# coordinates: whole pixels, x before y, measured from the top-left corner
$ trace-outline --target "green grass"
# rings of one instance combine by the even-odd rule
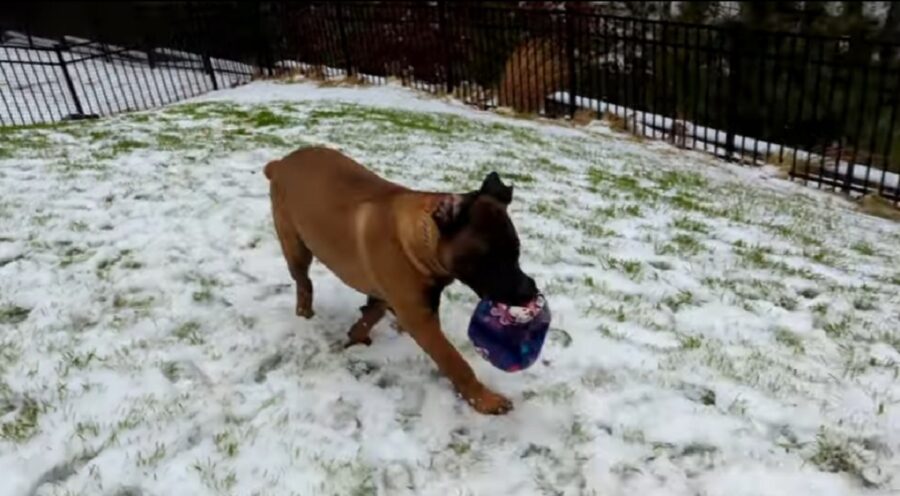
[[[694,295],[689,291],[682,290],[675,295],[667,297],[661,302],[668,307],[674,312],[678,312],[683,307],[694,303]]]
[[[545,200],[539,200],[529,206],[529,211],[538,215],[548,218],[558,218],[563,215],[563,211],[560,206],[552,202]]]
[[[149,308],[154,303],[155,298],[151,296],[147,296],[143,298],[133,296],[129,296],[119,293],[114,296],[113,303],[113,307],[118,310],[128,309],[141,310]]]
[[[100,434],[100,425],[95,422],[82,422],[80,421],[76,423],[75,432],[76,436],[83,441],[94,439]]]
[[[845,472],[865,480],[862,472],[865,467],[865,462],[859,448],[853,443],[846,439],[842,439],[837,436],[828,433],[821,428],[816,438],[814,453],[808,458],[810,462],[825,472]]]
[[[188,321],[177,327],[172,333],[173,336],[182,341],[184,341],[192,345],[199,345],[204,343],[204,339],[200,333],[201,326],[198,322],[192,321]]]
[[[872,256],[876,255],[876,251],[872,245],[865,241],[861,241],[852,245],[851,248],[860,254],[868,256]]]
[[[171,361],[166,361],[161,364],[161,371],[168,380],[173,383],[177,381],[181,372],[180,367],[177,362]]]
[[[826,334],[833,338],[841,338],[847,336],[849,333],[852,320],[850,316],[846,315],[839,320],[826,322],[823,327]]]
[[[278,115],[267,109],[262,109],[251,113],[249,116],[249,121],[251,125],[258,128],[270,126],[285,127],[291,124],[291,119],[282,115]]]
[[[0,424],[0,438],[11,442],[20,443],[26,441],[36,434],[38,430],[38,420],[42,410],[41,406],[36,402],[30,399],[26,398],[16,411],[12,418]],[[5,418],[9,418],[8,414]]]
[[[776,332],[775,336],[776,342],[777,342],[791,349],[797,353],[803,353],[804,349],[801,338],[791,331],[784,328],[779,328]]]
[[[239,448],[239,444],[232,434],[228,431],[224,431],[217,433],[214,437],[214,441],[218,451],[225,456],[229,458],[233,458],[238,454]]]
[[[0,324],[18,324],[24,322],[28,317],[32,309],[14,305],[6,305],[4,306],[0,306]]]
[[[745,263],[751,267],[763,269],[772,269],[776,264],[767,256],[772,253],[771,249],[767,247],[757,245],[738,250],[738,253],[744,263]]]
[[[679,338],[681,345],[682,349],[687,350],[695,350],[700,348],[703,343],[702,339],[698,336],[684,336]]]
[[[141,452],[138,452],[136,461],[137,467],[151,467],[155,466],[166,457],[166,445],[158,442],[157,441],[152,452],[145,454]]]
[[[708,188],[708,181],[701,174],[693,172],[677,171],[667,171],[652,177],[658,184],[661,189],[679,189],[704,190]]]
[[[136,269],[141,268],[142,264],[132,260],[126,259],[132,254],[132,250],[124,249],[119,251],[116,255],[106,258],[100,260],[97,264],[95,272],[98,278],[105,280],[109,278],[111,270],[120,263],[123,268]]]
[[[330,105],[326,108],[315,108],[310,112],[305,121],[306,126],[315,127],[331,123],[346,125],[364,122],[384,131],[397,132],[422,132],[438,138],[461,133],[471,132],[477,129],[484,131],[484,126],[459,116],[440,114],[431,114],[389,109],[367,107],[349,104]],[[504,134],[510,134],[517,138],[518,129],[512,126],[500,125],[495,129]],[[528,136],[534,136],[533,132]]]
[[[94,360],[100,360],[94,351],[90,351],[82,354],[68,350],[63,353],[62,360],[58,366],[58,371],[61,377],[67,376],[72,369],[86,369]]]
[[[674,254],[685,256],[695,255],[703,251],[704,249],[701,243],[694,237],[688,234],[679,233],[672,238],[670,243],[668,243],[657,249],[657,254],[661,255]]]
[[[679,216],[674,219],[672,226],[678,229],[694,232],[700,234],[708,234],[708,228],[704,222],[697,221],[685,216]]]

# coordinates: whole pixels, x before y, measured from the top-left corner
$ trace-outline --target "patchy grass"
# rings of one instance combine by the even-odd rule
[[[861,241],[852,245],[851,248],[860,254],[868,256],[873,256],[877,254],[873,246],[867,242]]]
[[[238,442],[230,431],[224,431],[216,434],[214,438],[214,441],[218,451],[225,456],[229,458],[233,458],[238,454],[239,448]]]
[[[178,326],[172,333],[173,336],[182,341],[184,341],[192,345],[199,345],[204,343],[204,339],[200,333],[201,326],[198,322],[192,321],[188,321]]]
[[[788,329],[780,328],[776,331],[775,338],[777,342],[791,349],[797,353],[803,353],[804,349],[802,341],[797,335]]]
[[[708,229],[705,223],[697,221],[685,216],[679,216],[674,219],[672,226],[678,229],[693,232],[700,234],[708,234]]]
[[[24,322],[28,317],[30,315],[31,309],[15,305],[5,305],[0,307],[0,324],[10,324],[15,325]]]
[[[155,300],[154,296],[139,297],[139,296],[117,293],[113,299],[113,307],[118,310],[130,309],[135,310],[145,310],[151,307]]]
[[[863,449],[849,440],[840,438],[822,429],[817,435],[815,445],[815,451],[809,459],[810,462],[827,472],[844,472],[855,476],[863,481],[867,479],[863,472],[867,464],[864,458]]]
[[[36,401],[26,398],[12,415],[8,414],[2,418],[9,419],[0,423],[0,438],[9,441],[17,443],[22,443],[26,441],[36,434],[38,430],[38,420],[42,412],[42,408]]]

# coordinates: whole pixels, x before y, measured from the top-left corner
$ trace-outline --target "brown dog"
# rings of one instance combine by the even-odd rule
[[[512,197],[512,188],[504,185],[496,173],[489,174],[479,191],[463,194],[445,194],[414,191],[385,180],[339,152],[324,147],[302,148],[265,166],[265,174],[270,180],[274,224],[292,277],[297,283],[297,315],[312,318],[312,285],[307,272],[314,256],[351,287],[369,296],[361,317],[350,329],[348,346],[359,343],[370,344],[369,331],[389,309],[395,314],[401,327],[425,350],[465,400],[481,413],[500,414],[512,409],[511,401],[480,384],[471,368],[442,333],[437,310],[443,288],[457,278],[482,297],[509,304],[519,304],[534,298],[537,292],[535,282],[519,269],[519,239],[506,211]]]

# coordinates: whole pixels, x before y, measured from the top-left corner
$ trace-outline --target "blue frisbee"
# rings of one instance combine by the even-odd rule
[[[542,294],[524,306],[512,306],[481,299],[474,312],[468,330],[468,335],[479,354],[497,368],[509,372],[516,372],[530,367],[539,357],[550,324],[551,316],[549,307]]]

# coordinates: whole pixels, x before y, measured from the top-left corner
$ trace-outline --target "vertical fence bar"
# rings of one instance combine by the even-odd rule
[[[652,51],[651,56],[653,77],[651,87],[652,94],[650,107],[647,112],[651,115],[651,137],[655,139],[659,136],[659,131],[657,127],[656,114],[665,114],[661,112],[660,99],[660,86],[665,83],[661,75],[662,74],[659,62],[661,57],[660,53],[661,49],[657,26],[659,25],[655,22],[649,25],[652,39],[651,44]]]
[[[594,102],[600,101],[597,91],[597,68],[594,64],[597,59],[594,47],[594,35],[596,31],[596,17],[590,16],[585,16],[582,25],[582,38],[581,49],[586,60],[584,66],[588,72],[586,76],[588,87],[587,93],[591,103],[589,107],[592,111],[592,118],[599,118],[599,107],[595,108]]]
[[[453,94],[455,87],[453,72],[452,57],[452,49],[453,45],[448,33],[449,29],[447,24],[446,2],[442,0],[437,3],[438,12],[439,34],[443,49],[445,72],[446,93],[449,95]]]
[[[692,87],[692,92],[693,106],[691,118],[692,124],[692,148],[697,150],[698,132],[700,126],[699,111],[699,105],[701,97],[700,70],[700,38],[701,28],[696,26],[691,28],[694,34],[692,46],[690,52],[693,58],[694,76]]]
[[[628,132],[633,132],[631,120],[634,112],[633,105],[631,98],[632,83],[631,79],[632,75],[629,65],[629,50],[631,46],[628,37],[628,31],[629,19],[621,19],[621,35],[620,33],[621,47],[620,56],[622,64],[622,70],[620,80],[622,83],[622,97],[621,104],[624,110],[624,123]]]
[[[609,82],[610,78],[609,73],[609,55],[610,51],[609,46],[609,19],[604,17],[602,20],[602,24],[603,32],[601,37],[603,58],[602,69],[602,80],[601,99],[606,105],[606,109],[601,109],[598,105],[598,112],[601,118],[603,113],[608,112],[608,107],[610,103],[610,99]]]
[[[841,158],[844,153],[844,146],[847,142],[847,127],[843,124],[849,120],[850,102],[850,93],[855,73],[850,65],[844,65],[846,80],[844,85],[842,107],[839,121],[842,125],[841,131],[834,161],[834,166],[835,170],[839,170]],[[832,189],[836,189],[838,185],[836,180],[832,181],[833,185]]]
[[[29,50],[25,52],[28,54],[26,65],[24,67],[31,69],[32,76],[38,80],[37,89],[40,96],[40,107],[38,104],[37,98],[35,98],[35,104],[38,108],[38,112],[41,119],[44,120],[44,112],[41,110],[46,110],[47,116],[46,121],[50,122],[54,119],[53,110],[50,105],[51,98],[46,93],[43,87],[44,85],[40,83],[40,77],[37,70],[39,70],[43,73],[45,78],[47,77],[46,71],[46,67],[41,59],[42,51],[36,54]],[[32,90],[32,96],[35,97],[37,95]],[[53,100],[55,104],[55,98]]]
[[[636,121],[634,132],[642,136],[646,136],[646,120],[648,111],[647,100],[647,59],[648,53],[646,41],[646,20],[642,19],[636,22],[639,27],[639,32],[637,26],[633,32],[635,47],[640,49],[640,56],[635,59],[639,61],[640,70],[637,73],[636,98],[636,111],[640,113],[640,125],[639,128]]]
[[[210,79],[212,86],[213,90],[218,90],[218,84],[214,68],[213,67],[210,55],[207,53],[203,55],[203,63],[204,69],[207,73]]]
[[[659,128],[663,139],[669,138],[665,124],[666,118],[670,116],[669,110],[669,104],[671,100],[669,96],[669,78],[672,76],[668,74],[669,59],[668,54],[668,25],[662,22],[660,37],[658,41],[661,54],[660,56],[661,70],[661,104],[659,110],[661,120]]]
[[[819,94],[825,50],[824,47],[824,41],[820,41],[819,46],[819,59],[815,63],[816,72],[813,87],[813,96],[811,102],[811,114],[813,121],[817,121],[819,101]],[[815,148],[815,139],[812,132],[808,132],[808,136],[806,151],[807,153],[804,174],[806,179],[810,179],[810,167],[813,151]],[[824,171],[817,171],[821,175]],[[825,146],[821,151],[824,153]],[[813,40],[809,39],[806,41],[810,42]]]
[[[667,29],[666,51],[667,65],[672,70],[669,79],[671,82],[671,92],[667,100],[669,104],[667,115],[670,119],[671,125],[669,137],[670,143],[677,146],[678,140],[677,135],[678,133],[677,128],[679,97],[678,35],[681,28],[677,25],[670,25],[666,23]]]
[[[895,91],[891,96],[892,100],[889,121],[886,134],[881,180],[880,179],[878,194],[883,197],[887,172],[892,164],[891,159],[893,152],[893,136],[898,105],[900,105],[900,98]],[[900,201],[900,181],[894,185],[894,196],[895,202]],[[900,83],[900,71],[895,71],[895,77],[897,85],[891,86],[887,86],[896,88]]]
[[[824,119],[830,119],[833,112],[834,97],[837,84],[837,54],[838,52],[836,44],[832,44],[832,64],[830,67],[830,83],[826,99]],[[818,188],[823,188],[825,166],[826,162],[827,149],[823,148],[822,152],[820,155]]]
[[[336,5],[336,12],[340,42],[345,64],[345,70],[348,77],[352,74],[352,63],[344,22],[344,4],[339,2]]]
[[[725,147],[726,159],[732,161],[735,150],[735,127],[737,116],[737,111],[741,58],[741,51],[743,38],[743,34],[741,28],[733,28],[730,32],[731,44],[729,58],[729,69],[728,80],[729,86],[727,99],[726,122],[726,143]]]
[[[508,23],[512,27],[513,35],[513,53],[515,57],[513,63],[518,69],[512,73],[517,77],[514,86],[516,90],[514,100],[516,106],[522,110],[540,112],[548,95],[530,91],[529,78],[530,62],[537,62],[537,51],[528,44],[528,35],[531,27],[530,16],[523,12],[506,11]],[[559,30],[554,30],[554,46],[566,46],[559,44]],[[545,91],[554,88],[545,85]],[[560,23],[556,22],[553,27],[558,27]],[[560,84],[564,83],[561,78]]]
[[[710,120],[711,94],[712,82],[713,82],[714,54],[712,50],[711,41],[713,31],[708,28],[704,27],[703,30],[704,35],[703,50],[705,66],[704,90],[705,94],[703,98],[703,115],[702,124],[705,128],[703,148],[705,151],[709,150],[710,141],[712,141],[712,151],[715,152],[716,146],[716,137],[710,137],[709,132],[712,128]]]
[[[455,5],[455,12],[453,17],[460,41],[466,48],[465,64],[466,84],[470,86],[470,91],[479,108],[486,109],[488,101],[488,86],[490,79],[490,71],[483,62],[482,54],[483,50],[481,45],[483,41],[479,35],[479,27],[472,19],[469,6],[463,5]]]
[[[630,87],[631,95],[632,123],[631,132],[636,135],[639,135],[638,118],[638,113],[640,110],[640,106],[638,103],[638,89],[639,81],[636,69],[638,60],[637,53],[636,19],[631,20],[629,43],[631,50],[631,60],[629,73],[631,81]]]
[[[776,131],[777,123],[776,113],[779,106],[779,101],[778,90],[780,79],[780,59],[782,52],[782,43],[784,38],[781,33],[777,33],[774,38],[772,58],[772,68],[770,82],[770,100],[767,107],[767,120],[766,127],[768,131],[765,150],[764,161],[769,162],[771,159],[772,145],[778,135]]]
[[[512,42],[508,44],[512,49],[511,55],[507,60],[510,64],[509,78],[510,80],[510,97],[512,108],[518,110],[523,108],[523,96],[524,85],[522,84],[523,70],[523,54],[518,50],[521,33],[512,12],[503,9],[502,16],[506,38]],[[552,24],[553,30],[552,32],[554,45],[559,46],[556,31],[556,22]],[[518,70],[514,70],[518,66]]]
[[[876,103],[872,113],[873,119],[873,123],[867,152],[865,178],[863,186],[865,192],[869,190],[869,180],[873,162],[872,160],[877,144],[878,124],[880,120],[881,109],[883,105],[883,94],[885,90],[884,84],[887,73],[887,67],[891,61],[888,60],[881,60],[880,69],[878,75],[878,83],[876,93]]]
[[[77,114],[80,116],[84,115],[84,111],[77,93],[72,79],[67,67],[66,61],[59,45],[55,46],[55,52],[66,83],[67,88],[75,106]]]
[[[15,117],[18,116],[20,124],[27,124],[28,122],[25,117],[25,114],[20,107],[18,99],[13,96],[11,99],[16,111],[15,115],[10,111],[11,124],[16,125]],[[2,73],[3,79],[11,86],[13,85],[13,81],[7,73],[5,68],[5,64],[0,64],[0,73]],[[13,67],[12,71],[15,78],[15,71]]]
[[[32,124],[40,122],[40,116],[38,113],[38,118],[35,118],[32,108],[24,94],[21,99],[13,98],[14,103],[19,101],[17,100],[22,100],[22,104],[27,112],[28,120],[25,119],[26,112],[19,111],[22,117],[22,124]],[[11,70],[13,78],[17,87],[24,88],[28,87],[28,85],[23,83],[19,76],[19,71],[17,71],[15,65],[12,65]],[[15,59],[21,66],[21,58],[17,50],[12,53],[16,53]],[[22,75],[27,78],[26,74]]]
[[[805,103],[806,79],[810,53],[810,40],[807,38],[803,40],[803,53],[800,66],[801,73],[800,77],[797,111],[794,117],[795,122],[801,122]],[[798,150],[800,146],[800,137],[795,137],[793,145],[793,154],[791,168],[790,172],[793,177],[797,174],[797,160]]]
[[[676,62],[682,71],[682,81],[680,109],[678,113],[681,121],[681,133],[680,142],[681,146],[687,148],[687,127],[690,120],[689,111],[690,107],[690,103],[693,93],[689,78],[690,78],[689,27],[685,26],[681,26],[681,41],[679,45],[679,49],[681,54],[681,60]]]
[[[758,45],[754,43],[754,49],[759,50],[758,65],[758,78],[756,92],[758,109],[769,109],[765,96],[765,78],[766,58],[768,54],[768,34],[761,34],[757,36]],[[766,132],[764,119],[760,119],[759,124],[758,131],[753,138],[753,149],[752,153],[751,164],[756,165],[758,152],[759,142],[766,137]]]
[[[148,36],[144,36],[144,47],[148,62],[149,69],[146,73],[152,82],[152,86],[155,91],[155,96],[151,90],[150,92],[151,98],[154,102],[155,105],[161,105],[164,100],[160,89],[158,73],[160,72],[156,70],[155,56],[153,45]],[[163,86],[165,86],[165,81],[163,81]]]
[[[781,145],[779,148],[779,154],[778,159],[780,163],[784,160],[784,153],[788,138],[786,131],[790,114],[790,98],[792,87],[794,68],[794,58],[796,51],[796,47],[797,35],[788,35],[789,46],[787,58],[785,66],[787,74],[784,92],[784,101],[782,106],[781,118],[780,123],[783,136]]]
[[[576,92],[577,76],[576,72],[577,68],[576,62],[575,39],[575,25],[576,15],[571,11],[571,7],[568,5],[565,11],[566,39],[566,48],[569,71],[568,83],[569,87],[569,93],[568,112],[570,118],[574,118],[576,110]]]
[[[6,97],[5,92],[0,92],[0,100],[3,104],[3,106],[6,110],[6,113],[9,117],[9,125],[15,125],[15,118],[16,114],[14,114],[12,108],[9,104]],[[0,81],[4,82],[8,86],[10,86],[10,82],[8,80],[4,69],[2,68],[3,64],[0,64],[0,77],[1,75]],[[6,57],[5,56],[6,49],[5,48],[0,52],[0,56]],[[0,126],[3,126],[7,124],[4,120],[0,119]]]
[[[851,157],[848,162],[847,167],[844,185],[844,191],[849,194],[852,189],[856,163],[861,137],[862,139],[862,128],[864,121],[865,107],[868,94],[868,89],[870,66],[869,62],[865,61],[863,66],[862,81],[859,102],[859,107],[854,135],[854,144],[851,150]]]

